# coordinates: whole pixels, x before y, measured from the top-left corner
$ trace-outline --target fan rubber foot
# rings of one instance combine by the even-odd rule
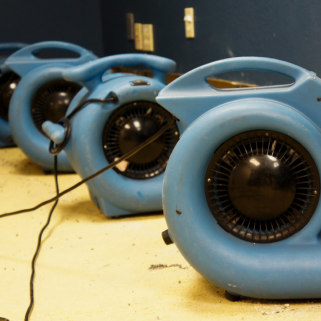
[[[236,294],[233,294],[227,291],[225,291],[225,298],[232,302],[240,301],[241,296]]]
[[[173,242],[171,238],[170,237],[168,230],[166,230],[162,232],[162,237],[166,245],[174,244],[173,243]]]

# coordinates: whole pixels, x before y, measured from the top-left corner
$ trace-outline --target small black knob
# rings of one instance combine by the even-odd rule
[[[168,230],[166,230],[162,232],[162,237],[166,245],[174,244],[173,243],[173,242],[170,237],[169,234]]]

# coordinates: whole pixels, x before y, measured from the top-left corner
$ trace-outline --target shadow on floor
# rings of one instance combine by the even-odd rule
[[[142,221],[157,219],[164,213],[138,214],[131,216],[126,216],[115,219],[104,216],[91,200],[84,200],[86,201],[66,202],[67,203],[62,202],[58,203],[55,212],[58,208],[60,212],[53,215],[58,216],[58,221],[50,225],[48,229],[49,231],[45,238],[42,241],[43,244],[52,234],[57,227],[66,221],[75,221],[75,224],[80,221],[84,221],[96,223],[111,223],[115,221],[122,220]]]
[[[225,290],[219,287],[212,283],[196,272],[198,277],[191,279],[191,283],[189,286],[189,291],[185,295],[194,301],[200,301],[209,303],[209,313],[211,310],[211,304],[216,303],[223,303],[228,304],[232,307],[237,308],[240,304],[245,308],[246,306],[250,307],[254,307],[256,305],[261,305],[266,307],[278,305],[283,306],[288,303],[293,309],[303,304],[321,304],[321,299],[283,299],[278,300],[258,299],[246,297],[242,296],[240,301],[234,302],[229,301],[225,297]],[[204,305],[202,305],[202,309],[204,309]],[[195,306],[192,307],[195,309]]]
[[[92,201],[88,199],[89,200],[84,200],[78,201],[76,200],[72,202],[68,201],[69,202],[59,202],[58,205],[62,212],[66,213],[66,218],[84,220],[90,221],[95,220],[95,222],[104,222],[122,220],[135,220],[133,221],[158,219],[160,215],[163,215],[163,212],[145,213],[130,215],[128,215],[115,218],[107,217],[100,212],[100,211]]]

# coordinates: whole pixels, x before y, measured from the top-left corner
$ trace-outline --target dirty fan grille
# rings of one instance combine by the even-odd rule
[[[103,135],[102,143],[106,159],[111,163],[134,148],[161,129],[172,117],[167,111],[158,104],[146,101],[139,101],[126,104],[116,110],[111,116],[106,123]],[[123,162],[114,170],[123,175],[135,179],[146,179],[154,177],[162,173],[165,169],[170,155],[179,138],[179,131],[175,124],[171,129],[167,130],[164,134],[126,161]]]
[[[286,135],[277,132],[265,130],[257,130],[242,133],[231,138],[221,145],[215,152],[207,168],[205,179],[205,192],[208,205],[213,215],[221,227],[233,235],[243,240],[258,243],[269,243],[282,240],[296,233],[308,223],[312,216],[319,201],[320,179],[318,170],[313,159],[304,147],[292,138]]]

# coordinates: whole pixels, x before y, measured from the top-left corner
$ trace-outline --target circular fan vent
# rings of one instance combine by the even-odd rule
[[[12,72],[8,72],[10,73],[6,73],[0,77],[0,117],[6,121],[8,121],[8,116],[10,100],[13,93],[17,86],[17,85],[21,78],[16,74]]]
[[[111,163],[130,151],[160,130],[172,117],[166,110],[159,105],[155,103],[144,101],[138,101],[124,105],[116,110],[111,116],[105,126],[103,134],[103,146],[105,155],[109,163]],[[125,176],[136,179],[147,179],[161,174],[165,169],[170,155],[179,138],[179,134],[177,126],[175,125],[156,140],[125,161],[121,163],[114,169],[118,172]]]
[[[290,137],[277,132],[260,130],[243,133],[233,137],[220,146],[213,156],[208,166],[205,181],[205,191],[208,205],[213,215],[221,227],[230,233],[241,239],[257,243],[269,243],[281,240],[289,237],[297,232],[305,226],[311,218],[319,201],[320,181],[318,170],[311,156],[302,145]]]
[[[56,123],[63,117],[64,117],[69,105],[73,98],[81,88],[78,84],[70,82],[63,80],[59,80],[48,83],[39,89],[35,95],[33,99],[31,107],[32,117],[35,124],[39,131],[45,135],[42,130],[42,126],[43,122],[49,120]]]

